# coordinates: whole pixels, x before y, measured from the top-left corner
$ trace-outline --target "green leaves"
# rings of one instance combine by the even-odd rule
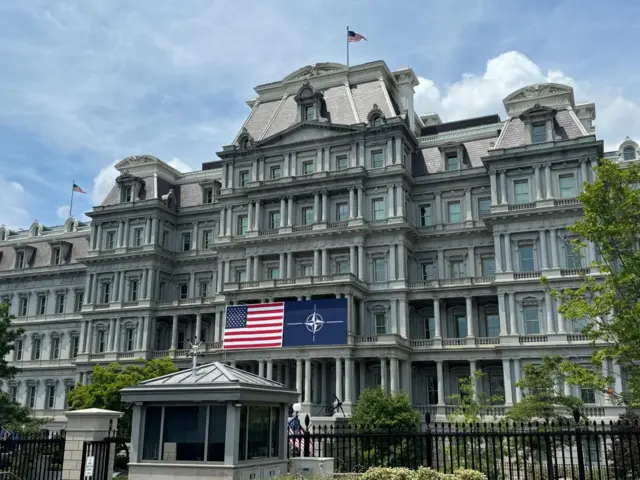
[[[383,430],[409,432],[417,430],[421,422],[420,413],[412,407],[410,400],[405,393],[399,393],[388,395],[380,387],[367,389],[363,392],[354,408],[350,421],[351,427],[363,432]]]
[[[451,422],[476,423],[483,421],[492,404],[498,404],[503,402],[503,397],[497,396],[491,396],[484,392],[477,392],[477,382],[484,376],[483,372],[479,370],[474,370],[468,379],[461,380],[459,384],[459,393],[450,396],[456,405],[455,409],[448,417]]]
[[[23,329],[12,327],[12,320],[15,318],[9,314],[9,303],[3,301],[0,305],[0,379],[5,380],[11,380],[19,371],[19,369],[8,364],[7,357],[13,350],[15,346],[15,341],[23,334]]]

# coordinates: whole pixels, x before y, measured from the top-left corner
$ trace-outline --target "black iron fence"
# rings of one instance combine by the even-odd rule
[[[45,432],[29,435],[8,435],[0,440],[0,480],[13,480],[17,479],[24,480],[62,480],[62,468],[65,444],[64,434],[52,434]]]
[[[493,423],[488,424],[432,424],[419,431],[407,432],[385,431],[358,431],[345,427],[309,427],[304,432],[289,434],[289,456],[335,457],[335,470],[340,473],[363,472],[369,468],[382,466],[416,468],[426,466],[448,474],[461,467],[482,471],[492,480],[522,479],[527,480],[547,480],[556,479],[587,480],[640,479],[640,425],[624,423],[576,423],[534,424]]]

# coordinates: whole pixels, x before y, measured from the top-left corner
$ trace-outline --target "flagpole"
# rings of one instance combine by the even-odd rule
[[[346,29],[347,31],[346,41],[347,61],[347,68],[349,68],[349,27],[348,25]]]
[[[73,185],[75,185],[75,180],[73,180],[72,187],[71,199],[70,203],[69,212],[69,217],[73,216],[72,215],[73,199],[74,194],[74,190]]]

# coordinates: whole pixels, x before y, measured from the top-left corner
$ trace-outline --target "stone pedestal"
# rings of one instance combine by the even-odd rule
[[[67,425],[64,458],[63,465],[62,480],[76,480],[80,478],[81,474],[82,458],[84,442],[101,441],[108,437],[110,431],[117,431],[117,421],[124,413],[114,411],[91,408],[92,409],[79,410],[66,412]],[[107,478],[111,479],[113,472],[113,461],[115,453],[115,444],[111,444],[109,457]]]

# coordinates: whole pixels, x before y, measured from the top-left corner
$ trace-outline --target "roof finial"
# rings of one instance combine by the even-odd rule
[[[197,377],[197,357],[199,352],[199,348],[202,343],[201,341],[198,341],[198,337],[196,336],[193,343],[189,340],[190,350],[187,354],[187,356],[192,356],[192,378],[195,384]]]

